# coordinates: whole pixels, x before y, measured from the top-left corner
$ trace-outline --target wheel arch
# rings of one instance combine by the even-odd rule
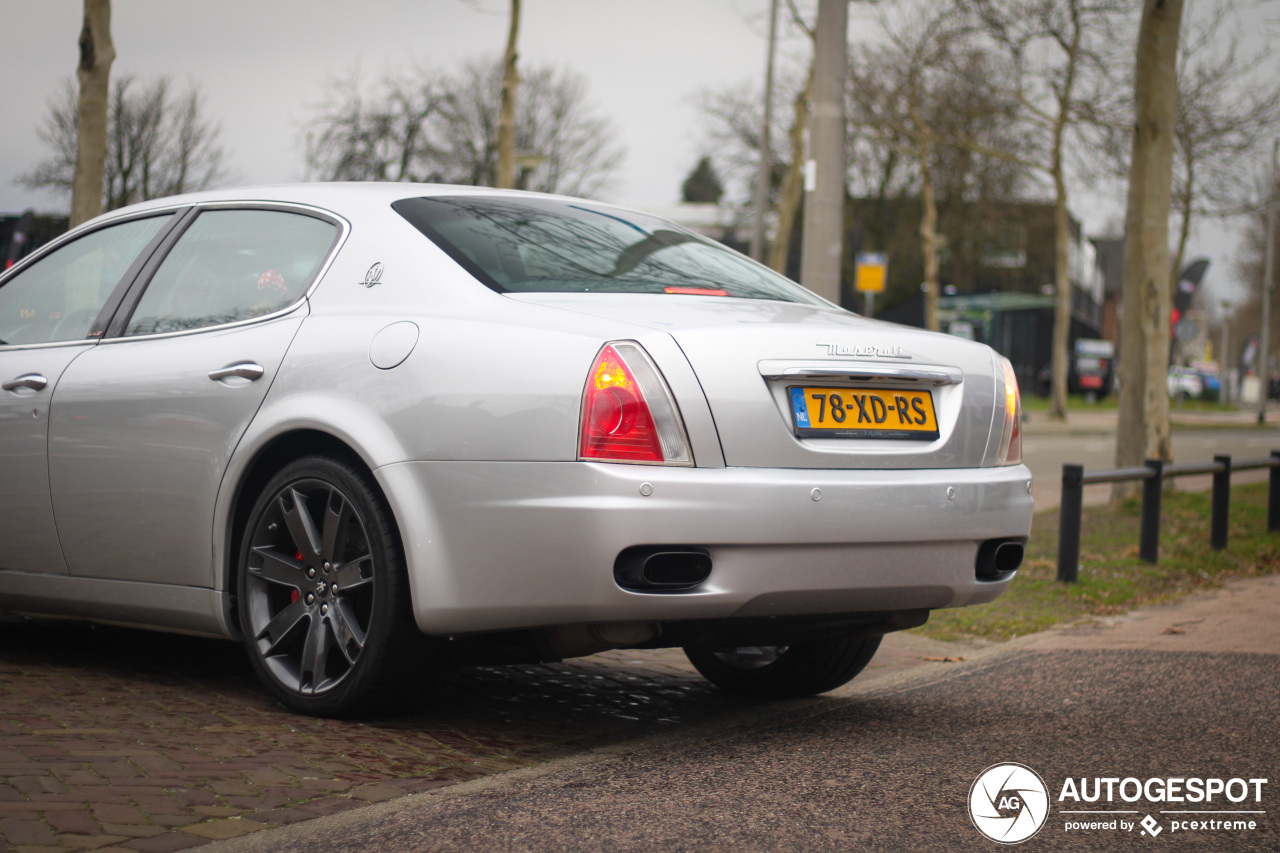
[[[230,636],[238,639],[240,635],[236,596],[238,580],[238,557],[250,515],[258,494],[274,475],[291,462],[308,456],[327,455],[346,462],[367,476],[395,519],[394,509],[373,473],[373,466],[352,444],[332,433],[315,427],[296,427],[273,435],[254,450],[232,482],[224,482],[224,489],[230,489],[221,514],[225,520],[221,525],[222,535],[216,540],[221,552],[215,564],[218,572],[214,587],[222,594],[224,620]]]

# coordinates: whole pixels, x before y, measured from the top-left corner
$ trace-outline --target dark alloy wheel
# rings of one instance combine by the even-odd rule
[[[238,586],[240,618],[246,645],[256,671],[276,696],[296,711],[323,716],[347,716],[373,709],[386,710],[412,700],[431,680],[431,657],[441,670],[441,650],[418,631],[412,617],[406,571],[389,510],[367,475],[339,459],[310,456],[288,465],[267,484],[252,511],[241,553]]]
[[[829,691],[850,681],[870,662],[880,644],[881,636],[869,637],[838,637],[807,640],[789,645],[722,647],[684,647],[687,657],[703,676],[722,689],[742,696],[771,699],[801,697]]]

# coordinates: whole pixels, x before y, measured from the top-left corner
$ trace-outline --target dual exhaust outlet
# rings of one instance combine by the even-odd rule
[[[1026,539],[993,539],[982,542],[978,549],[975,568],[975,576],[980,581],[1003,581],[1019,568],[1024,558]]]
[[[643,592],[678,592],[691,589],[703,583],[710,575],[712,568],[711,556],[706,549],[690,546],[634,546],[623,550],[615,560],[614,575],[619,586],[627,590]]]
[[[615,580],[621,588],[639,592],[678,592],[693,589],[707,580],[712,570],[712,560],[709,552],[703,548],[692,546],[633,546],[620,552],[615,562],[614,570]],[[979,545],[975,563],[975,578],[980,581],[1001,581],[1012,575],[1021,565],[1024,558],[1026,540],[1021,538],[988,539]]]

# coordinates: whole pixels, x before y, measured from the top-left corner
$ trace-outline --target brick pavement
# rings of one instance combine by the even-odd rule
[[[296,716],[277,705],[260,690],[237,644],[91,625],[4,619],[0,625],[0,836],[13,851],[122,850],[165,853],[525,766],[740,707],[701,680],[678,652],[614,652],[560,665],[465,669],[446,696],[415,714],[386,721],[331,721]]]

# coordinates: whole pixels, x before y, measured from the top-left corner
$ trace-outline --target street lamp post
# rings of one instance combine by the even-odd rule
[[[815,34],[813,111],[810,120],[810,143],[812,158],[807,165],[800,285],[838,305],[841,301],[841,277],[843,253],[843,208],[846,184],[845,137],[845,89],[846,81],[848,0],[819,0]]]
[[[1260,338],[1259,367],[1258,371],[1261,381],[1257,418],[1259,424],[1265,423],[1266,408],[1268,403],[1270,374],[1269,365],[1269,344],[1271,301],[1273,288],[1277,206],[1276,191],[1277,180],[1280,176],[1277,164],[1277,160],[1280,155],[1280,139],[1276,139],[1273,149],[1272,165],[1267,195],[1268,199],[1266,222],[1266,244],[1263,281],[1261,290],[1262,310],[1262,325]]]
[[[770,195],[771,176],[773,167],[770,136],[771,132],[777,14],[778,0],[771,0],[763,116],[760,135],[760,160],[757,175],[754,202],[754,214],[750,248],[751,257],[761,263],[765,262],[765,217]]]

